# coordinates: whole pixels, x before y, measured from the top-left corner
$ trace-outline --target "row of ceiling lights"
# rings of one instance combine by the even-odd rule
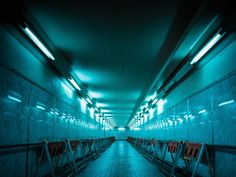
[[[39,39],[35,34],[28,26],[28,25],[24,23],[24,24],[20,26],[21,28],[24,32],[36,45],[47,57],[49,59],[53,61],[55,61],[55,57],[52,54]],[[89,104],[89,107],[95,111],[95,114],[99,115],[99,118],[103,120],[101,121],[105,123],[103,124],[109,127],[109,128],[113,128],[113,126],[111,122],[106,118],[105,117],[101,110],[97,107],[95,103],[93,105],[93,102],[89,95],[86,95],[81,98],[86,100],[86,104]],[[71,75],[68,79],[68,80],[79,93],[81,92],[81,88],[76,81]]]
[[[159,100],[162,100],[157,96],[157,92],[155,92],[149,101],[148,98],[146,98],[147,102],[145,102],[145,106],[141,106],[138,110],[139,110],[136,114],[131,120],[128,124],[128,125],[132,130],[132,128],[138,126],[141,121],[141,119],[144,119],[144,114],[149,114],[150,109],[153,109],[156,104],[157,104]],[[196,65],[209,50],[226,34],[221,28],[198,52],[190,61],[189,64],[192,66]]]

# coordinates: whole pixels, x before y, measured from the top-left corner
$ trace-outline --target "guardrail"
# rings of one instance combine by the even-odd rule
[[[90,160],[94,160],[100,156],[102,152],[109,148],[114,141],[115,141],[115,137],[106,137],[108,138],[86,139],[75,139],[71,140],[67,139],[61,141],[49,142],[46,141],[38,143],[22,144],[8,145],[4,145],[0,146],[0,155],[6,155],[13,154],[20,151],[35,151],[34,155],[36,160],[36,165],[33,170],[33,174],[28,176],[35,176],[33,177],[42,176],[61,177],[65,176],[67,177],[72,176],[79,173],[82,169],[86,167],[86,163]],[[3,172],[1,168],[1,174],[7,174],[7,171]]]
[[[215,171],[214,167],[215,165],[215,161],[214,157],[216,151],[226,151],[235,154],[236,148],[235,146],[213,145],[214,144],[199,143],[183,141],[171,141],[173,140],[166,141],[154,139],[148,139],[132,137],[128,137],[127,141],[145,157],[152,162],[158,164],[159,168],[165,175],[170,176],[184,176],[182,177],[190,176],[192,177],[199,176],[198,170],[200,164],[206,166],[208,169],[208,176],[213,177],[215,176]],[[182,161],[182,163],[179,162]]]

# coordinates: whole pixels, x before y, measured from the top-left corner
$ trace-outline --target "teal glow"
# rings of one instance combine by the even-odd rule
[[[50,111],[50,114],[54,115],[54,112],[52,111]]]
[[[43,110],[45,110],[45,108],[44,107],[40,105],[36,105],[36,108]]]
[[[119,126],[118,131],[125,131],[125,128],[124,127],[120,127]]]
[[[93,91],[89,91],[89,96],[90,94],[93,98],[98,99],[104,97],[104,95],[102,93]]]
[[[133,128],[134,131],[140,131],[141,129],[137,127]]]
[[[86,101],[91,104],[92,104],[92,102],[90,98],[88,97],[86,97]]]
[[[100,119],[100,124],[104,123],[103,122],[103,119],[101,117]]]
[[[13,96],[9,95],[8,94],[8,98],[12,100],[20,103],[21,102],[23,102],[21,100]]]
[[[205,113],[207,111],[204,109],[202,110],[201,110],[197,113],[200,114]]]
[[[74,79],[71,77],[68,79],[73,86],[78,90],[80,91],[81,89]]]
[[[76,74],[81,81],[84,82],[90,82],[94,79],[91,77],[89,77],[89,73],[76,72]]]
[[[96,107],[95,108],[95,109],[98,113],[98,108]]]
[[[49,59],[54,60],[55,60],[55,59],[51,53],[49,51],[41,42],[35,35],[35,34],[27,27],[25,28],[24,29],[27,34],[31,39],[41,50]]]
[[[145,101],[149,102],[149,101],[154,99],[157,95],[155,91],[154,94],[147,97],[146,97]]]
[[[231,100],[223,102],[218,105],[220,107],[225,105],[230,104],[234,102],[234,100]]]
[[[154,105],[159,101],[157,100],[159,99],[155,98],[152,103],[152,105]]]
[[[161,99],[157,102],[157,106],[158,112],[157,111],[158,115],[162,113],[163,113],[164,109],[164,106],[167,102],[167,100],[163,100]]]
[[[92,108],[90,108],[90,118],[94,119],[94,109]]]
[[[96,117],[96,121],[99,122],[99,114],[96,114],[95,117]]]
[[[83,99],[85,98],[80,98],[81,112],[84,112],[82,113],[86,114],[86,105],[87,105],[85,100]]]
[[[172,120],[168,120],[169,125],[172,126],[173,125],[173,121]]]
[[[153,112],[154,114],[154,109],[152,107],[149,111],[149,115],[150,117],[148,118],[152,119],[154,116]]]
[[[69,98],[72,98],[73,97],[73,93],[71,89],[65,84],[62,82],[61,81],[61,85],[66,94]]]
[[[223,35],[218,34],[216,35],[202,48],[195,57],[191,60],[190,64],[192,65],[198,62],[202,57],[202,56],[206,54],[207,52],[208,51],[217,43],[222,36]]]
[[[183,122],[183,119],[179,117],[179,118],[176,119],[181,123]]]
[[[144,121],[146,124],[147,120],[147,116],[148,118],[147,114],[144,114]]]

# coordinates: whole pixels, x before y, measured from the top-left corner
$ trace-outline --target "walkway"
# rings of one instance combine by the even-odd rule
[[[164,177],[164,175],[159,171],[158,167],[153,164],[146,159],[140,154],[129,144],[125,141],[116,141],[109,149],[100,156],[97,160],[89,162],[87,166],[81,173],[76,176],[79,177]]]

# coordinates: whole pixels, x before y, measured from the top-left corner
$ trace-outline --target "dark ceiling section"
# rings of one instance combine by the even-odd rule
[[[54,46],[63,56],[74,72],[88,89],[91,96],[96,100],[97,104],[105,114],[107,114],[116,126],[125,126],[127,122],[136,111],[149,92],[156,77],[164,67],[168,59],[182,39],[183,35],[202,4],[202,1],[173,0],[151,1],[132,1],[118,0],[112,1],[105,0],[101,1],[72,1],[68,2],[54,1],[33,1],[25,2],[25,5],[34,18],[25,16],[32,25],[34,20],[39,24],[42,30],[48,37]],[[174,67],[179,61],[170,64]]]

